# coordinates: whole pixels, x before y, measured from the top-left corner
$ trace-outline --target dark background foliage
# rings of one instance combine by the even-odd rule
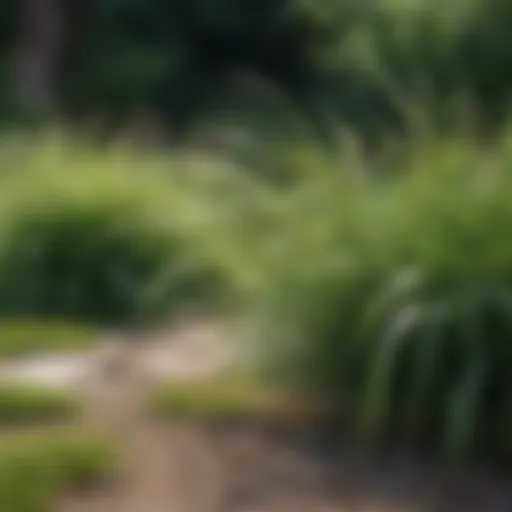
[[[184,2],[173,0],[107,0],[64,2],[56,0],[6,1],[0,14],[0,50],[3,90],[14,81],[12,92],[25,90],[13,71],[17,60],[40,61],[44,52],[54,52],[57,63],[50,72],[52,79],[44,94],[52,97],[55,112],[80,119],[101,114],[111,128],[120,128],[137,109],[149,109],[180,141],[207,110],[219,112],[225,107],[222,92],[233,73],[250,71],[254,83],[263,78],[272,83],[289,104],[321,138],[331,143],[343,122],[371,142],[390,131],[403,130],[409,107],[420,103],[441,128],[450,129],[474,117],[482,133],[500,125],[506,116],[510,95],[512,60],[512,7],[504,0],[464,0],[458,3],[418,0],[407,2],[387,2],[283,0],[199,0]],[[53,15],[37,37],[29,33],[27,19],[39,8]],[[52,30],[58,33],[57,44],[44,46],[44,38],[50,38]],[[32,39],[34,50],[20,53],[18,49]],[[14,95],[17,103],[23,105],[25,98]],[[460,97],[466,102],[461,115]]]

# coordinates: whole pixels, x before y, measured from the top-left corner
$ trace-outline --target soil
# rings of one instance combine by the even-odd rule
[[[322,436],[314,432],[307,436],[291,432],[283,439],[252,425],[217,428],[184,422],[178,419],[163,422],[151,417],[145,409],[145,400],[152,384],[167,371],[167,377],[198,379],[217,371],[227,359],[213,357],[211,331],[204,327],[190,326],[170,335],[168,339],[152,338],[141,344],[117,344],[118,350],[85,382],[82,390],[86,406],[81,422],[85,427],[112,433],[123,448],[122,471],[115,479],[96,491],[67,496],[55,507],[55,512],[510,512],[512,481],[480,475],[447,474],[413,464],[405,459],[372,464],[347,448],[336,451],[321,446]],[[160,363],[159,372],[155,371],[155,361]]]

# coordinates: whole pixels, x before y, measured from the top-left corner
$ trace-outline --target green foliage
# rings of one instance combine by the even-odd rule
[[[93,435],[83,432],[62,435],[48,440],[42,451],[46,451],[47,456],[55,461],[55,469],[60,475],[61,480],[67,488],[86,488],[103,483],[115,475],[118,461],[118,449],[114,440]]]
[[[58,495],[72,487],[80,487],[100,482],[115,469],[115,455],[110,442],[90,435],[62,433],[61,434],[21,436],[17,438],[6,437],[0,445],[0,505],[2,509],[14,512],[50,512]]]
[[[2,5],[2,9],[0,11],[0,57],[5,57],[9,48],[12,44],[18,19],[20,15],[20,3],[15,0],[5,0]]]
[[[58,77],[59,110],[74,115],[105,116],[108,124],[117,129],[139,108],[149,108],[175,134],[186,136],[209,114],[219,116],[219,111],[226,110],[226,84],[233,84],[232,75],[241,69],[251,71],[252,84],[258,84],[262,76],[275,87],[273,99],[291,110],[289,118],[296,122],[300,117],[314,134],[334,144],[341,127],[348,127],[373,144],[389,132],[399,132],[404,129],[403,111],[418,103],[444,130],[467,124],[467,117],[472,116],[478,130],[485,133],[501,126],[508,116],[512,78],[511,8],[507,0],[462,0],[455,2],[436,0],[384,0],[380,2],[312,0],[265,0],[250,3],[240,0],[199,0],[185,3],[174,0],[104,0],[93,4],[86,2],[63,8],[66,21],[65,59]],[[0,91],[9,79],[8,62],[20,17],[19,2],[9,0],[0,14],[0,68]],[[12,102],[2,99],[2,118],[14,116]],[[251,110],[247,102],[237,106],[242,111]],[[459,95],[465,96],[465,105],[459,105]],[[270,108],[269,122],[277,118]]]
[[[49,421],[65,419],[73,415],[78,410],[78,400],[70,393],[61,391],[49,390],[31,386],[22,386],[15,384],[0,384],[0,424],[12,424],[39,423],[43,421]]]
[[[105,173],[105,163],[98,159],[80,161],[57,152],[47,156],[46,164],[30,162],[6,183],[0,237],[0,313],[6,316],[17,315],[67,317],[103,322],[143,321],[168,312],[172,306],[188,299],[196,293],[212,289],[215,276],[189,251],[191,234],[185,222],[179,223],[178,201],[170,181],[163,177],[136,174],[122,168],[124,162],[117,162]]]
[[[172,382],[161,385],[154,391],[150,399],[149,408],[157,415],[167,417],[172,416],[195,420],[210,421],[231,421],[261,418],[267,415],[282,412],[280,403],[277,396],[263,389],[261,384],[246,377],[228,375],[201,382]]]
[[[0,321],[0,357],[14,357],[32,353],[37,353],[55,351],[72,351],[90,348],[99,341],[99,332],[92,327],[71,323],[50,321],[46,319],[23,318]]]
[[[290,106],[311,125],[315,134],[332,141],[343,124],[370,140],[401,127],[399,114],[410,103],[421,104],[441,127],[450,128],[468,121],[463,116],[474,115],[481,132],[503,122],[510,99],[511,42],[509,32],[511,9],[504,0],[466,0],[446,2],[428,0],[368,2],[354,1],[267,0],[249,5],[239,0],[180,2],[117,0],[102,2],[91,15],[85,37],[78,42],[63,83],[65,104],[85,112],[102,111],[121,124],[129,112],[140,106],[150,107],[176,130],[186,133],[207,111],[227,108],[221,94],[233,71],[249,68],[256,84],[262,74],[282,93],[281,102]],[[468,106],[459,106],[457,97],[466,94]],[[397,95],[405,98],[397,104]],[[240,105],[242,111],[250,105]]]
[[[255,322],[264,326],[257,338],[270,369],[280,378],[334,403],[353,420],[354,434],[366,443],[398,438],[421,447],[427,444],[448,458],[470,458],[477,455],[511,456],[510,412],[512,348],[512,284],[510,270],[512,247],[508,234],[512,226],[512,186],[510,142],[508,138],[491,157],[461,141],[419,149],[398,177],[380,182],[325,173],[317,166],[317,174],[289,193],[274,227],[282,248],[267,263],[266,282],[260,286],[261,300]]]
[[[508,115],[512,77],[509,72],[512,55],[512,47],[509,30],[512,12],[509,5],[501,0],[463,0],[459,2],[424,1],[404,2],[389,0],[369,14],[364,30],[364,38],[373,50],[371,60],[383,73],[396,83],[406,96],[418,103],[426,103],[431,112],[431,120],[436,122],[440,128],[451,130],[467,123],[467,116],[473,116],[474,128],[481,133],[501,127]],[[459,105],[458,97],[465,94],[466,105]]]
[[[78,400],[71,393],[62,391],[50,390],[32,386],[11,384],[0,384],[0,424],[15,424],[38,423],[50,421],[66,419],[73,415],[78,409]]]
[[[356,151],[335,165],[307,148],[279,158],[294,177],[286,188],[270,188],[221,162],[202,162],[199,154],[164,167],[155,159],[128,159],[116,150],[99,158],[74,146],[69,154],[51,145],[33,148],[32,154],[6,158],[17,172],[2,175],[0,279],[14,284],[0,289],[7,311],[32,309],[34,305],[59,305],[60,313],[91,316],[90,304],[101,305],[102,313],[114,311],[113,319],[137,319],[182,303],[185,297],[206,299],[220,280],[235,309],[250,305],[256,339],[267,370],[300,393],[334,405],[352,420],[354,434],[367,444],[397,438],[455,459],[481,455],[507,458],[512,451],[511,417],[512,276],[510,272],[512,213],[511,140],[509,134],[489,153],[463,139],[420,141],[412,154],[380,161],[381,166],[394,172],[374,179],[367,176]],[[277,402],[252,394],[254,388],[227,380],[220,383],[171,385],[157,392],[150,405],[158,412],[204,418],[238,418],[275,410]],[[5,298],[39,281],[56,280],[26,302]],[[128,291],[114,276],[125,266],[138,277]],[[70,313],[69,284],[79,282],[80,297]],[[107,290],[87,287],[96,276],[106,276]],[[119,296],[131,301],[119,316]],[[45,249],[32,252],[32,241]]]
[[[63,83],[64,96],[68,111],[101,112],[115,125],[122,124],[133,110],[141,106],[151,109],[178,137],[189,136],[194,127],[208,114],[214,112],[219,118],[219,112],[228,108],[224,98],[228,84],[233,84],[232,75],[240,71],[249,71],[256,89],[262,77],[270,82],[274,89],[272,99],[289,108],[310,126],[313,134],[328,143],[335,143],[339,122],[346,123],[366,137],[382,136],[382,126],[393,131],[401,128],[400,111],[380,82],[361,70],[354,74],[337,61],[336,68],[344,70],[342,81],[325,64],[323,55],[332,53],[345,33],[352,30],[352,21],[358,9],[352,7],[340,10],[338,19],[343,26],[333,25],[323,11],[293,0],[267,0],[250,4],[238,0],[182,2],[125,0],[103,2],[93,14],[85,38],[77,45],[82,49],[70,65]],[[350,85],[361,85],[361,100],[354,104]],[[250,105],[238,105],[241,111],[249,109]],[[373,108],[365,108],[365,101],[373,104]],[[351,112],[346,112],[346,105],[351,105]],[[265,100],[264,94],[257,99]]]

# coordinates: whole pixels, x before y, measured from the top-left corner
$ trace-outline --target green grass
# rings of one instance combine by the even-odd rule
[[[0,426],[5,425],[16,425],[33,423],[40,424],[46,422],[52,422],[65,420],[74,416],[79,409],[79,401],[71,392],[65,391],[50,390],[33,386],[12,384],[0,384]]]
[[[246,419],[270,412],[276,407],[275,397],[273,397],[246,379],[228,376],[197,382],[174,382],[163,384],[153,391],[150,401],[150,410],[160,416],[175,416],[189,419],[206,421]]]
[[[19,317],[19,318],[0,320],[0,358],[8,358],[37,353],[65,351],[78,351],[94,347],[100,340],[100,331],[92,326],[71,322],[47,320],[43,318],[39,319]]]
[[[81,432],[55,433],[57,434],[32,435],[4,438],[0,443],[0,509],[11,512],[50,512],[58,496],[67,490],[99,484],[115,470],[115,452],[110,441]]]
[[[282,248],[266,261],[268,271],[254,298],[251,314],[261,333],[256,339],[275,377],[298,389],[306,390],[341,407],[351,421],[354,435],[366,445],[399,439],[417,447],[428,446],[431,451],[451,460],[467,460],[479,457],[507,458],[512,452],[512,383],[509,370],[512,364],[512,276],[510,264],[512,260],[512,157],[509,138],[491,156],[461,140],[421,148],[390,178],[378,181],[341,177],[338,170],[316,168],[316,172],[288,194],[274,226]]]
[[[201,422],[220,422],[257,421],[291,419],[310,416],[312,419],[314,414],[320,412],[319,408],[306,401],[304,396],[299,398],[286,390],[270,387],[259,378],[252,376],[237,374],[224,374],[219,376],[202,381],[192,382],[170,382],[159,385],[153,392],[149,399],[149,411],[160,417],[172,417]]]

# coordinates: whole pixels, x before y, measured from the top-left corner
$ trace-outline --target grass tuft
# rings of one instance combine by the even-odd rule
[[[40,424],[44,422],[50,422],[66,420],[72,417],[79,411],[80,407],[79,401],[71,392],[45,389],[28,385],[0,384],[0,425]]]
[[[5,438],[0,442],[0,510],[15,512],[50,512],[58,496],[67,490],[101,483],[106,478],[110,476],[115,469],[116,454],[109,440],[78,432],[71,433],[27,435]]]

